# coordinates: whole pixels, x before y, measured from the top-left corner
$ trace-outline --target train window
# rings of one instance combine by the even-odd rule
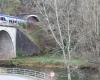
[[[14,23],[15,23],[14,19],[13,22]]]
[[[9,22],[10,24],[10,19]]]
[[[14,22],[17,23],[17,21]]]
[[[5,21],[6,21],[5,17],[0,17],[0,20]]]
[[[9,23],[12,23],[14,21],[10,20],[9,19]]]

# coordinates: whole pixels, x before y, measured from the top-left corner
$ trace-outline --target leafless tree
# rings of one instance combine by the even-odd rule
[[[44,0],[40,1],[36,0],[37,6],[38,10],[39,8],[40,13],[45,20],[44,24],[48,27],[51,32],[53,37],[58,45],[61,49],[63,53],[64,58],[64,62],[66,67],[68,70],[68,80],[71,80],[70,67],[69,63],[71,59],[71,55],[74,53],[77,53],[74,55],[81,55],[86,57],[87,59],[94,58],[94,56],[100,55],[99,54],[100,50],[99,52],[100,46],[98,45],[99,43],[99,12],[98,0],[94,1],[94,0],[75,0],[61,0],[63,1],[57,0]],[[45,26],[44,28],[46,28]]]
[[[35,12],[39,13],[40,19],[41,20],[39,25],[47,34],[44,35],[46,36],[50,36],[47,38],[54,38],[54,39],[57,44],[57,47],[58,49],[59,47],[63,54],[65,67],[67,68],[68,74],[68,80],[71,80],[71,75],[70,60],[71,60],[73,55],[84,57],[89,60],[94,59],[97,63],[97,55],[99,58],[100,52],[100,45],[99,47],[100,39],[99,35],[100,33],[99,31],[100,27],[99,29],[100,22],[99,24],[100,16],[100,10],[99,5],[100,1],[98,0],[19,0],[20,6],[18,6],[15,8],[15,13],[19,14],[22,13],[34,14],[34,12]],[[12,10],[13,12],[14,10],[14,9]]]
[[[72,36],[75,37],[77,37],[73,34],[75,33],[76,35],[76,32],[75,32],[77,29],[77,21],[74,21],[77,16],[77,14],[78,12],[74,10],[76,8],[77,11],[77,7],[75,6],[78,6],[74,4],[76,3],[77,5],[76,1],[66,0],[61,1],[59,0],[42,0],[42,2],[38,1],[37,0],[37,4],[41,14],[44,16],[47,22],[45,22],[48,27],[49,28],[51,32],[53,37],[58,45],[61,49],[63,54],[65,67],[67,68],[68,74],[68,80],[71,80],[71,74],[70,65],[69,63],[71,59],[71,51],[73,47],[71,45],[72,41],[74,46],[75,42],[73,42],[74,41],[70,39],[73,39]],[[42,9],[41,7],[42,5]]]

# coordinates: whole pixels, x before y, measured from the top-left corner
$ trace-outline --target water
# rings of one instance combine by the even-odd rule
[[[84,69],[73,69],[71,70],[72,80],[100,80],[100,76],[99,78],[100,75],[98,71],[99,70],[93,69],[88,69],[90,68],[86,69],[88,68]],[[34,69],[39,71],[43,71],[49,74],[49,73],[53,71],[54,73],[55,71],[55,78],[52,80],[67,80],[67,70],[66,70],[63,68],[52,68],[54,69],[48,68],[43,69],[45,68],[34,68]]]
[[[99,74],[100,75],[98,70],[97,69],[85,68],[83,69],[73,69],[71,70],[72,80],[100,80]],[[33,70],[48,73],[46,74],[51,74],[49,73],[54,72],[55,73],[55,77],[52,78],[52,80],[67,80],[67,70],[63,68],[35,68],[34,66]],[[3,80],[1,79],[6,80],[7,77],[7,80],[31,80],[24,77],[12,76],[12,79],[8,79],[11,78],[11,75],[5,77],[5,75],[1,75],[0,78],[0,80]],[[5,78],[2,78],[3,77]]]
[[[8,75],[8,74],[4,74],[2,75],[0,74],[0,80],[33,80],[32,78],[21,76],[20,75],[10,75],[10,74]],[[35,79],[34,80],[35,80]]]

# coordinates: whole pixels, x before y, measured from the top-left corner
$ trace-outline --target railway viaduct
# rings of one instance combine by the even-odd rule
[[[32,41],[27,38],[27,36],[26,36],[19,30],[13,27],[4,26],[0,26],[0,60],[3,60],[15,58],[17,54],[16,55],[17,51],[20,51],[20,53],[23,53],[19,55],[25,55],[23,56],[28,55],[33,55],[39,53],[39,47],[38,49],[37,45],[35,45]]]
[[[8,27],[4,27],[0,26],[0,59],[6,59],[15,58],[16,56],[16,29],[14,28]]]

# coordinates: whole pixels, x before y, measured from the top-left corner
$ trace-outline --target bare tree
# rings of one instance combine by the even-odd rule
[[[19,0],[20,2],[19,6],[17,6],[15,13],[19,14],[21,13],[25,13],[34,14],[34,12],[38,12],[41,19],[40,26],[47,34],[44,35],[47,36],[54,38],[54,39],[57,44],[57,48],[61,48],[60,49],[63,54],[64,61],[65,67],[66,69],[67,67],[68,76],[68,80],[71,80],[71,73],[70,62],[74,54],[77,56],[85,57],[86,59],[90,59],[90,60],[95,57],[96,59],[98,55],[99,56],[100,51],[100,47],[99,45],[100,41],[99,34],[99,18],[100,14],[99,4],[99,0]],[[14,12],[14,9],[13,10]]]
[[[76,34],[76,32],[74,32],[78,29],[76,29],[77,25],[77,21],[74,21],[77,15],[74,12],[78,13],[76,12],[78,11],[74,11],[75,1],[67,0],[59,1],[61,0],[48,0],[50,1],[46,0],[42,0],[42,2],[37,2],[37,4],[41,14],[44,16],[47,21],[46,25],[47,25],[51,32],[53,37],[58,45],[61,49],[63,54],[65,67],[67,68],[68,76],[68,80],[71,80],[71,71],[69,61],[70,63],[71,57],[71,51],[73,47],[71,45],[72,41],[74,44],[73,44],[74,46],[75,42],[73,42],[73,40],[71,40],[74,33]],[[41,3],[42,7],[41,9],[40,5]],[[55,28],[55,32],[54,30]]]
[[[98,55],[100,51],[99,52],[100,46],[98,45],[99,43],[99,36],[98,38],[99,32],[99,14],[98,12],[99,8],[98,4],[98,0],[94,1],[94,0],[75,0],[62,0],[64,1],[56,0],[44,0],[40,1],[36,0],[37,6],[41,14],[45,20],[44,24],[48,27],[51,32],[53,37],[58,45],[61,49],[63,53],[64,61],[66,69],[67,67],[68,73],[68,80],[71,80],[70,64],[69,63],[71,59],[71,55],[74,53],[76,53],[75,55],[81,54],[81,55],[86,57],[87,59],[94,58],[94,55]]]

